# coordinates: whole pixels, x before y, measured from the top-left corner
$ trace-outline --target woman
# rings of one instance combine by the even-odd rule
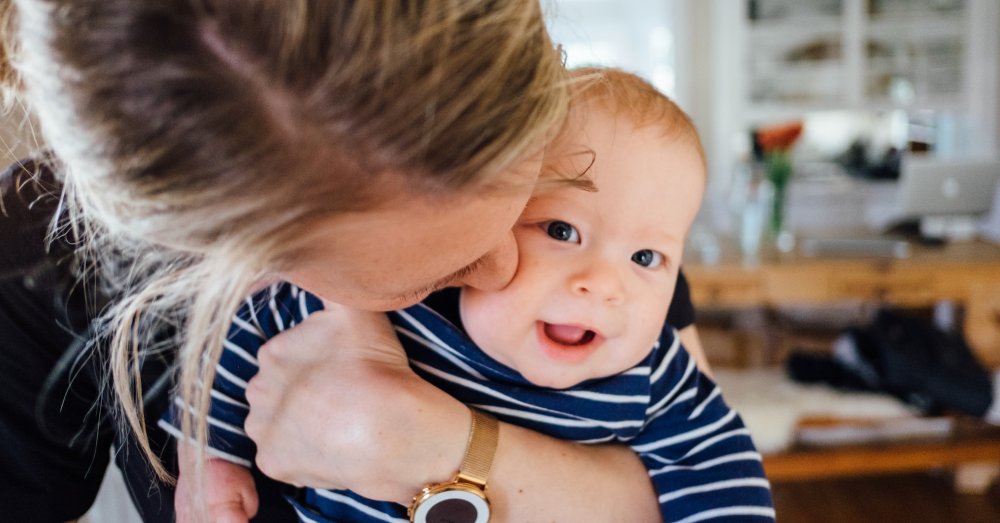
[[[247,292],[273,278],[287,279],[344,307],[321,322],[305,322],[268,343],[261,358],[262,372],[250,383],[252,410],[246,426],[258,445],[258,464],[267,474],[289,483],[350,488],[374,497],[407,501],[426,483],[443,481],[457,469],[468,434],[468,409],[414,376],[380,315],[356,311],[404,307],[443,285],[503,286],[517,265],[510,229],[537,180],[543,141],[560,124],[565,110],[565,81],[559,56],[547,38],[537,2],[376,2],[189,0],[16,0],[14,64],[64,187],[70,225],[116,295],[106,316],[114,390],[140,446],[158,472],[166,472],[151,450],[142,418],[138,346],[151,351],[179,344],[180,391],[203,410],[192,417],[187,432],[203,440],[207,394],[196,386],[215,370],[200,363],[217,355],[232,313]],[[498,521],[557,520],[576,521],[657,520],[657,507],[644,469],[628,448],[582,448],[503,424],[489,491]],[[183,335],[163,341],[164,326],[176,326]]]

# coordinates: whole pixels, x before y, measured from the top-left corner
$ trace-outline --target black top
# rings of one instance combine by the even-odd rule
[[[45,241],[49,223],[57,208],[61,187],[48,172],[41,172],[34,181],[35,165],[13,165],[0,175],[0,363],[0,483],[0,512],[12,520],[61,521],[78,519],[91,505],[109,458],[113,424],[102,417],[109,409],[95,408],[100,399],[101,366],[83,352],[88,336],[89,317],[82,290],[73,274],[71,246],[58,241],[47,247]]]

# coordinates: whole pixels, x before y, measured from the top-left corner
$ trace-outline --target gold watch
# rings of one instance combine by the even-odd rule
[[[490,507],[486,492],[486,483],[493,461],[498,441],[499,429],[497,419],[478,410],[470,408],[472,418],[468,442],[460,469],[450,482],[429,485],[422,489],[413,499],[408,511],[411,523],[488,523],[490,516]]]

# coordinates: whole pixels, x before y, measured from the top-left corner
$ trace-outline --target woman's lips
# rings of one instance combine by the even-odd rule
[[[554,324],[538,321],[536,325],[536,332],[542,352],[552,359],[563,362],[572,363],[584,360],[603,343],[604,338],[600,333],[584,326],[568,324]]]

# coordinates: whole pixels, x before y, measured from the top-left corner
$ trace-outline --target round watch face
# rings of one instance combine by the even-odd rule
[[[411,520],[417,523],[488,523],[490,514],[489,506],[483,493],[475,486],[460,484],[444,485],[427,492],[417,503],[414,508]]]

